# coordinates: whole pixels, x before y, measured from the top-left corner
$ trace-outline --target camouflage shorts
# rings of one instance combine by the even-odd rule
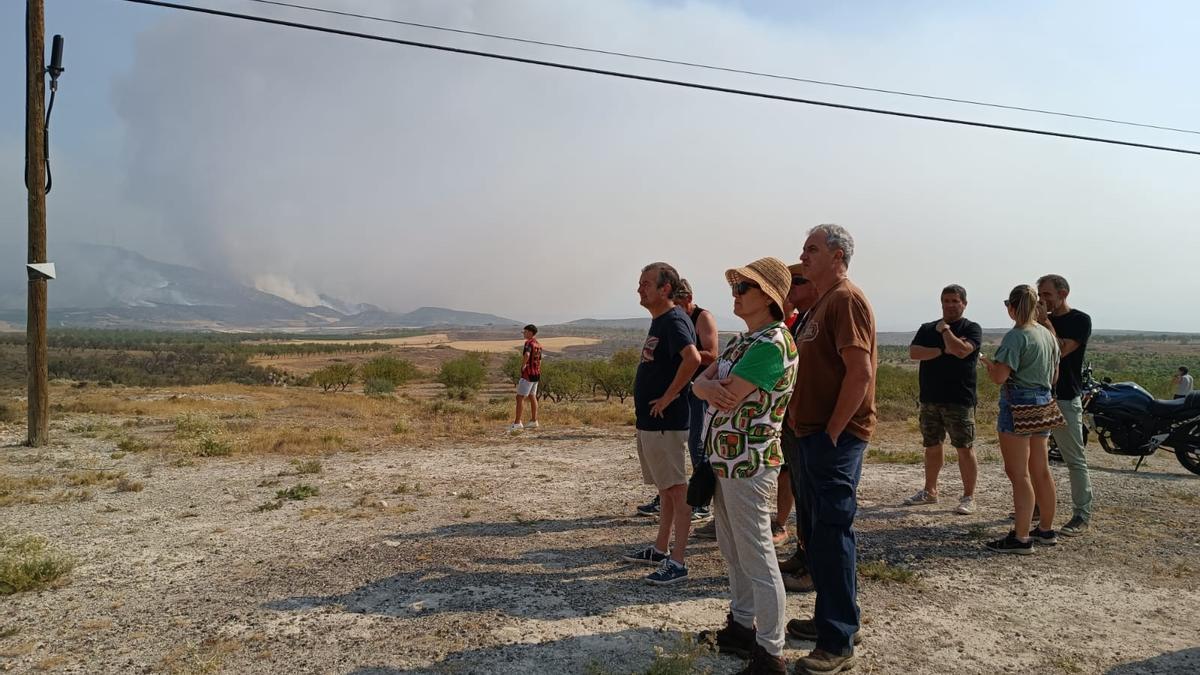
[[[920,409],[920,429],[922,434],[924,447],[931,447],[941,445],[948,434],[954,448],[972,448],[975,437],[974,407],[959,405],[922,403]]]

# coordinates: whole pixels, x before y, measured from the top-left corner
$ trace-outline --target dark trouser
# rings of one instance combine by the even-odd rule
[[[785,422],[782,429],[781,440],[781,447],[784,454],[790,480],[790,486],[794,499],[796,514],[798,546],[799,551],[802,555],[806,545],[804,522],[808,523],[811,530],[811,517],[812,509],[804,483],[799,441]]]
[[[816,592],[814,619],[817,636],[816,647],[834,654],[845,655],[853,652],[853,636],[859,629],[859,609],[857,602],[856,536],[853,527],[857,504],[856,497],[867,442],[847,433],[842,434],[835,445],[824,432],[799,437],[801,467],[805,490],[810,502],[811,517],[803,524],[809,568]]]
[[[690,410],[690,420],[688,442],[688,447],[693,473],[697,467],[708,463],[704,441],[705,421],[707,406],[707,402],[695,396],[689,387],[686,394]],[[708,507],[711,503],[711,498],[708,503],[701,506]]]

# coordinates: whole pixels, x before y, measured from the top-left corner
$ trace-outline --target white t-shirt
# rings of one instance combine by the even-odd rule
[[[1180,376],[1176,392],[1176,396],[1185,396],[1192,392],[1193,388],[1193,377],[1190,373]]]

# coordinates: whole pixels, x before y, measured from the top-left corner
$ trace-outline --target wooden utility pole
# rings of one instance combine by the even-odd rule
[[[47,261],[46,231],[46,200],[45,127],[44,0],[26,0],[27,69],[26,132],[26,169],[25,180],[28,192],[28,263],[43,263]],[[28,282],[27,331],[28,446],[44,446],[48,441],[47,289],[47,279],[30,273]]]

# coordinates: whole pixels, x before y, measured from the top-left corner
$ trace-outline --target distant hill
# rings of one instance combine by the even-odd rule
[[[349,302],[319,294],[317,306],[304,306],[224,277],[189,267],[152,260],[132,251],[117,247],[85,244],[56,245],[53,255],[60,275],[50,286],[49,326],[128,328],[167,330],[307,331],[328,329],[347,332],[385,328],[413,328],[447,326],[515,326],[518,322],[493,315],[426,306],[407,313],[394,313],[369,304]],[[0,323],[23,326],[26,302],[26,283],[22,272],[0,276]]]
[[[585,318],[567,322],[561,325],[570,327],[583,328],[616,329],[619,330],[639,330],[644,331],[649,329],[651,321],[650,317],[641,317],[639,318],[611,319],[599,319]]]

